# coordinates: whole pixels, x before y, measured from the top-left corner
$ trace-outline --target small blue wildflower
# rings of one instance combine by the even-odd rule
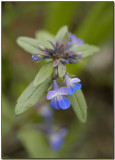
[[[34,61],[39,61],[39,58],[37,54],[36,55],[32,55],[33,62]]]
[[[65,78],[68,90],[69,91],[69,95],[71,95],[75,93],[76,91],[77,90],[78,90],[83,86],[78,82],[82,81],[78,78],[74,78],[72,79],[67,75],[65,75]]]
[[[58,84],[55,79],[54,81],[53,79],[53,83],[54,91],[49,91],[47,95],[47,99],[50,100],[51,100],[51,107],[57,110],[64,109],[62,110],[69,108],[70,106],[70,101],[63,95],[68,95],[68,91],[67,87],[63,87],[59,88],[58,85]]]
[[[49,142],[52,149],[56,151],[60,150],[64,144],[65,136],[66,136],[68,131],[67,130],[66,128],[63,128],[58,131],[60,132],[54,132],[50,133],[49,138]]]

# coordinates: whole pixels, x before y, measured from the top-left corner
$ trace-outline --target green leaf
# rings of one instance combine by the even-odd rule
[[[38,86],[39,85],[45,81],[52,75],[53,71],[53,64],[51,63],[47,63],[49,64],[45,64],[39,71],[34,80],[34,87]]]
[[[47,81],[46,81],[39,86],[34,89],[32,88],[31,84],[27,88],[22,94],[19,98],[17,104],[15,108],[15,114],[18,115],[22,114],[23,113],[27,110],[34,106],[42,97],[45,93],[45,92],[48,88],[49,87],[49,83],[51,79],[47,79]],[[31,91],[30,91],[31,89],[33,90]]]
[[[60,79],[62,76],[63,78],[66,73],[66,66],[64,66],[61,62],[58,66],[58,72]]]
[[[77,53],[78,52],[82,52],[78,55],[83,55],[83,57],[87,57],[92,55],[98,52],[99,52],[99,48],[93,45],[85,44],[84,45],[80,45],[76,47],[71,48],[71,50]]]
[[[71,23],[70,23],[72,19],[72,16],[74,19],[74,15],[77,11],[77,7],[79,7],[79,2],[75,3],[77,2],[64,2],[66,1],[60,2],[52,1],[47,8],[48,10],[47,14],[48,14],[46,21],[45,19],[46,24],[45,22],[47,29],[48,27],[48,30],[55,34],[59,28],[65,25],[69,25],[71,28]],[[61,21],[60,19],[61,16]]]
[[[8,98],[4,96],[6,95],[2,95],[2,110],[1,108],[2,114],[2,137],[8,136],[7,135],[8,133],[11,129],[14,123],[14,118],[15,118],[13,113],[13,109],[11,105],[8,101]]]
[[[68,28],[69,27],[65,26],[61,28],[56,35],[55,40],[56,41],[61,42],[59,43],[64,43],[66,46],[69,40],[69,35]]]
[[[29,98],[30,95],[31,97],[31,95],[36,89],[36,87],[33,87],[33,82],[31,82],[23,92],[19,97],[17,100],[17,102],[21,103],[22,102],[23,102]]]
[[[114,3],[112,2],[94,2],[94,4],[86,15],[79,26],[77,27],[75,32],[77,36],[81,38],[85,41],[90,44],[99,44],[99,43],[104,41],[107,39],[109,35],[113,35],[113,8]]]
[[[76,93],[70,96],[68,96],[68,97],[70,101],[74,111],[79,120],[83,123],[85,123],[87,118],[87,105],[85,99],[85,98],[81,89],[77,91],[76,92]]]
[[[40,51],[38,47],[39,46],[37,45],[42,46],[44,45],[39,41],[37,39],[26,37],[18,37],[20,38],[16,38],[18,39],[16,40],[18,45],[22,48],[27,52],[31,54],[37,53],[41,52]]]
[[[45,47],[48,47],[52,48],[51,44],[48,42],[48,40],[52,42],[54,42],[54,35],[53,35],[50,33],[44,30],[38,30],[35,34],[35,36],[40,42],[44,44]]]
[[[29,157],[32,158],[55,158],[55,156],[56,156],[54,152],[52,152],[49,146],[45,136],[42,132],[33,130],[30,128],[23,128],[23,129],[19,131],[18,136],[19,139],[22,143],[25,148],[29,154]]]

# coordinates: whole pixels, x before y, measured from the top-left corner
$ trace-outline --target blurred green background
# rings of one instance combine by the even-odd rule
[[[2,158],[113,158],[113,81],[113,12],[114,2],[2,2]],[[83,89],[88,106],[88,116],[86,124],[81,124],[77,119],[72,109],[72,107],[64,111],[55,112],[55,124],[68,128],[69,133],[66,137],[65,143],[62,149],[58,152],[53,152],[50,148],[50,152],[47,142],[39,130],[38,124],[44,121],[33,109],[20,116],[16,117],[14,114],[14,110],[17,98],[26,87],[34,78],[42,63],[36,65],[32,60],[30,55],[22,50],[16,43],[16,38],[19,36],[23,36],[34,37],[36,30],[45,29],[54,34],[64,25],[68,25],[70,32],[74,33],[78,38],[82,38],[85,42],[100,47],[100,52],[78,64],[74,65],[70,68],[68,68],[69,73],[77,75],[82,81]]]

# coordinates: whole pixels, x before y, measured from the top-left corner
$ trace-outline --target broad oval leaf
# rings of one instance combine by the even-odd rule
[[[92,55],[100,51],[98,47],[94,46],[95,45],[83,44],[85,45],[80,45],[72,48],[70,49],[76,53],[80,52],[79,53],[79,55],[83,55],[83,57],[87,57]]]
[[[66,66],[61,63],[58,65],[58,72],[60,79],[62,76],[63,78],[66,73]]]
[[[70,94],[68,97],[70,101],[74,111],[79,120],[83,123],[85,123],[87,118],[87,105],[85,99],[85,98],[81,89],[77,91],[76,92],[76,93],[70,96]]]
[[[52,63],[48,63],[44,65],[39,71],[34,80],[34,87],[38,86],[39,85],[45,81],[52,75],[53,71],[53,64]]]
[[[17,44],[27,52],[31,54],[37,53],[41,52],[40,51],[38,47],[38,45],[42,47],[43,45],[41,42],[36,39],[27,37],[19,37],[19,39],[18,37],[16,41],[17,43]]]
[[[65,48],[69,40],[69,35],[68,28],[69,27],[65,26],[61,28],[56,35],[55,40],[56,41],[60,42],[61,43],[65,44]]]
[[[44,44],[45,47],[49,47],[52,48],[52,46],[48,41],[54,42],[54,35],[53,35],[50,33],[44,30],[38,30],[35,34],[35,36],[40,42]]]
[[[49,83],[51,79],[49,78],[48,80],[43,83],[39,86],[32,90],[31,94],[29,93],[27,94],[27,90],[30,91],[28,90],[32,87],[28,87],[26,90],[26,91],[23,91],[26,93],[22,93],[22,96],[20,99],[19,98],[16,106],[15,109],[15,114],[18,115],[22,114],[23,113],[27,110],[34,106],[41,98],[45,93],[45,92],[48,88],[49,87]],[[23,97],[25,94],[26,96],[26,98]],[[31,86],[31,84],[29,85]]]

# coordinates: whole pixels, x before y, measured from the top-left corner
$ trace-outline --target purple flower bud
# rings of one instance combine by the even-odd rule
[[[55,67],[59,65],[60,61],[61,60],[56,59],[58,60],[54,60],[53,65]]]
[[[36,55],[32,55],[33,62],[34,61],[39,61],[39,58],[37,54]]]

